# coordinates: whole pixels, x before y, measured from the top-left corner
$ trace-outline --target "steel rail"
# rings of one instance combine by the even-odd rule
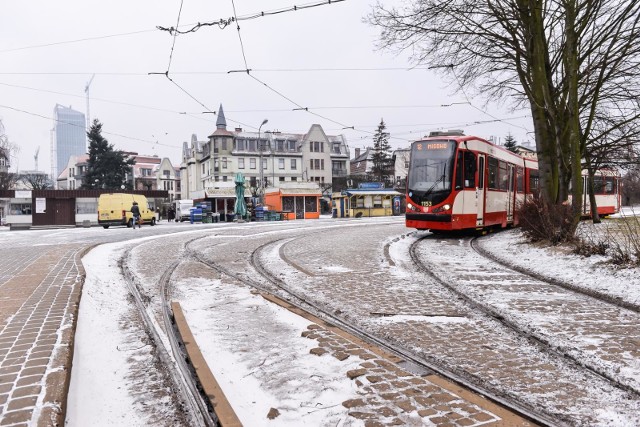
[[[166,330],[159,330],[158,324],[151,319],[148,310],[148,306],[145,302],[140,291],[136,277],[128,262],[131,255],[131,249],[127,249],[121,259],[120,266],[126,281],[127,286],[133,297],[144,324],[145,329],[154,343],[159,359],[168,369],[172,380],[187,405],[190,409],[189,414],[192,422],[199,427],[212,427],[217,426],[217,420],[201,396],[196,380],[191,369],[187,366],[179,337],[173,325],[173,317],[171,310],[166,301],[171,276],[182,260],[177,259],[165,271],[160,279],[162,290],[162,313]],[[163,332],[169,341],[171,349],[167,349],[162,338]]]
[[[597,300],[606,303],[616,306],[620,308],[640,313],[640,305],[614,297],[596,290],[588,289],[550,277],[545,276],[541,274],[513,264],[498,257],[481,247],[477,243],[481,238],[490,236],[476,236],[471,241],[471,247],[480,255],[487,258],[496,263],[537,280],[557,286],[562,288]]]
[[[415,249],[421,240],[430,236],[422,236],[412,244],[410,251],[411,257],[414,262],[418,267],[441,285],[462,299],[471,307],[496,320],[509,329],[526,339],[546,352],[551,353],[568,360],[575,365],[607,381],[617,388],[633,394],[640,398],[640,391],[629,385],[619,382],[613,377],[597,367],[582,362],[573,356],[552,345],[549,341],[525,329],[521,328],[518,324],[507,319],[499,312],[487,304],[482,303],[471,297],[448,282],[443,280],[435,273],[423,263],[419,256],[415,253]],[[541,282],[549,283],[543,280]]]
[[[404,348],[374,335],[342,318],[335,315],[325,308],[309,299],[304,295],[288,287],[285,282],[270,273],[259,260],[260,253],[268,247],[284,240],[295,240],[290,238],[283,238],[263,244],[253,251],[250,260],[251,264],[262,277],[278,291],[284,293],[286,301],[299,308],[305,310],[371,344],[376,345],[421,367],[428,369],[485,397],[509,409],[523,417],[544,426],[563,426],[567,424],[513,400],[509,400],[508,396],[501,396],[465,378],[462,372],[456,373],[454,369],[447,368],[438,363],[416,354]],[[188,254],[198,261],[221,273],[225,274],[247,285],[269,294],[278,296],[274,290],[254,279],[243,276],[230,270],[219,264],[205,258],[197,252],[187,248]],[[304,237],[309,237],[306,233]]]

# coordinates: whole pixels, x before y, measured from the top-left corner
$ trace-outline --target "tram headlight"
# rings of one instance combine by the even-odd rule
[[[446,204],[442,206],[434,209],[433,208],[432,213],[439,213],[447,211],[452,207],[448,204]]]

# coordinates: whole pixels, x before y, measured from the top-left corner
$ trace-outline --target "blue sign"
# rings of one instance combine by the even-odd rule
[[[363,182],[358,185],[359,190],[360,189],[384,189],[384,183],[380,182]]]

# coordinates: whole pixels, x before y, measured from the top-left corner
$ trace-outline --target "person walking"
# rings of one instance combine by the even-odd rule
[[[137,202],[135,200],[131,208],[131,212],[133,217],[133,229],[135,229],[137,224],[139,229],[141,227],[139,222],[140,220],[140,210]]]

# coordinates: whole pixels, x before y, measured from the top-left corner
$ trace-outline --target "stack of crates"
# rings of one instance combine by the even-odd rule
[[[196,207],[201,209],[201,214],[202,222],[205,223],[211,223],[212,221],[212,216],[211,203],[209,202],[204,201],[197,204]]]

